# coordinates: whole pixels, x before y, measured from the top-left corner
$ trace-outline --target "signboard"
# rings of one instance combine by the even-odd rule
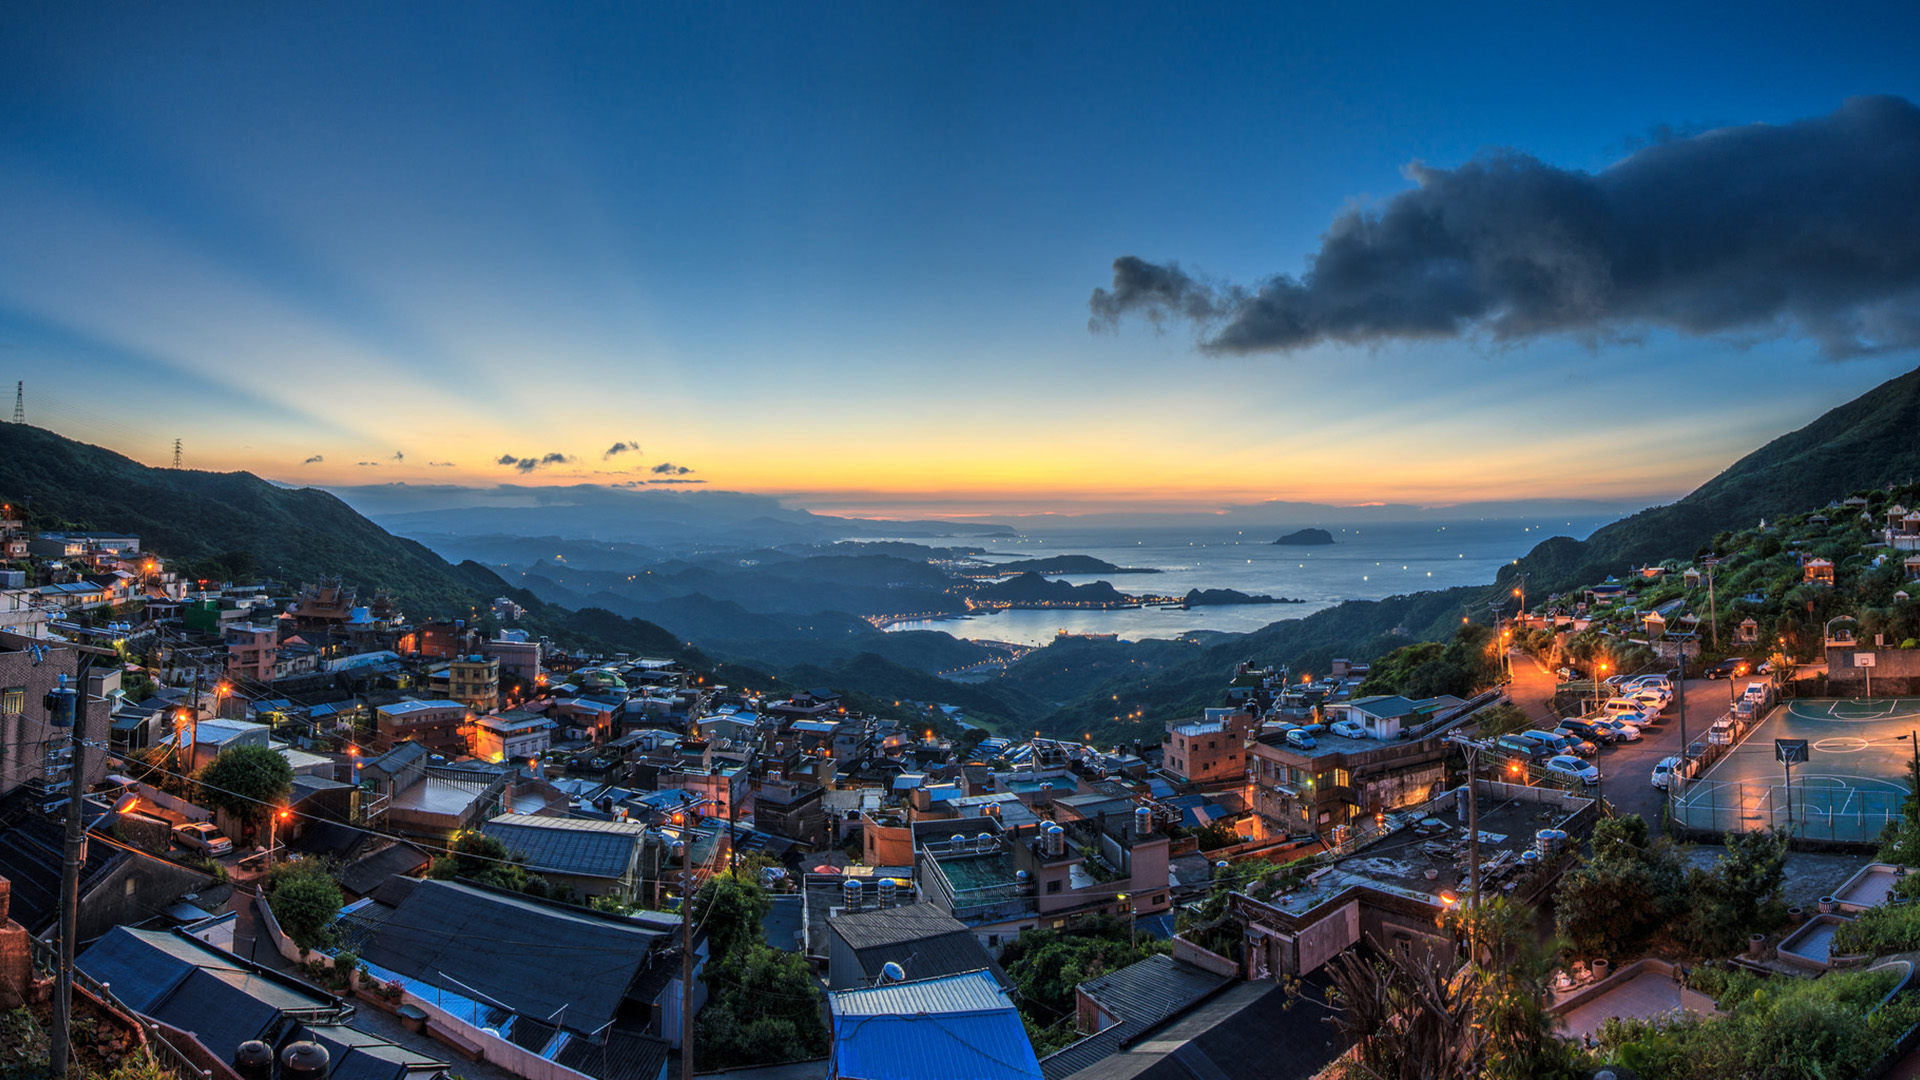
[[[1808,739],[1782,739],[1778,738],[1774,740],[1777,760],[1789,765],[1806,762],[1808,758]]]
[[[1871,668],[1876,666],[1876,654],[1871,652],[1857,652],[1853,654],[1854,666],[1860,668]]]

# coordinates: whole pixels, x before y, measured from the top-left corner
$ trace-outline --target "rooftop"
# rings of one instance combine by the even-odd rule
[[[511,851],[525,855],[531,870],[591,877],[621,878],[634,866],[634,854],[645,837],[646,828],[638,823],[543,817],[520,814],[503,814],[485,823],[480,831],[501,841]]]
[[[834,1072],[843,1077],[895,1077],[903,1079],[966,1076],[978,1080],[1040,1080],[1041,1073],[1020,1017],[990,975],[979,972],[829,994],[834,1020]]]

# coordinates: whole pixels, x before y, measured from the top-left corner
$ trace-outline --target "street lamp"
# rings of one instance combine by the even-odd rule
[[[269,869],[272,864],[274,851],[276,846],[277,824],[283,821],[290,822],[291,817],[290,809],[282,807],[270,814],[269,821],[270,828],[269,835],[269,842],[266,854],[265,864]]]
[[[1130,945],[1137,949],[1137,927],[1135,911],[1127,893],[1119,893],[1116,898],[1120,902],[1126,906],[1129,921],[1130,937]]]

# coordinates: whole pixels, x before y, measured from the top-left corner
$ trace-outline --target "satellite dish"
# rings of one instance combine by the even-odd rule
[[[906,973],[902,965],[897,962],[889,961],[882,967],[881,982],[892,983],[904,982],[906,978]]]

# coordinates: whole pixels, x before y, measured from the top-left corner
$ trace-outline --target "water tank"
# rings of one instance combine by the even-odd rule
[[[281,1057],[282,1068],[281,1073],[282,1080],[325,1080],[329,1072],[330,1060],[327,1050],[316,1042],[298,1041],[288,1045]]]
[[[1465,785],[1455,791],[1455,810],[1458,821],[1464,825],[1468,822],[1470,814],[1468,789]]]
[[[1143,839],[1151,836],[1153,830],[1152,813],[1148,807],[1139,807],[1134,812],[1135,835],[1136,839]]]
[[[895,881],[890,878],[882,878],[878,883],[877,891],[879,908],[884,910],[894,906],[897,888]]]
[[[861,910],[863,898],[863,890],[859,880],[849,879],[843,883],[843,902],[845,910],[849,912],[857,912]]]
[[[988,852],[993,850],[995,845],[993,833],[981,832],[975,838],[975,847],[978,852]]]
[[[1561,851],[1567,838],[1568,834],[1562,830],[1552,829],[1543,829],[1536,832],[1536,849],[1542,857],[1552,857]]]
[[[1045,832],[1045,849],[1048,857],[1059,857],[1064,855],[1065,845],[1065,830],[1057,824],[1048,826]]]
[[[233,1057],[233,1067],[242,1080],[271,1080],[274,1063],[274,1053],[267,1044],[259,1040],[248,1040],[238,1044]]]

